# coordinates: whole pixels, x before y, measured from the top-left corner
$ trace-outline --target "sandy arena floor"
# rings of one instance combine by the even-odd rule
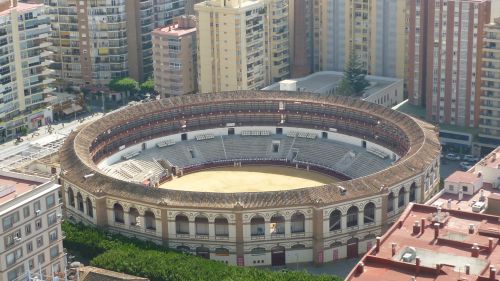
[[[285,190],[316,186],[337,182],[339,180],[316,172],[300,170],[293,168],[274,166],[244,166],[242,167],[223,167],[202,171],[184,176],[165,183],[160,188],[176,190],[228,193],[237,192],[255,192]]]

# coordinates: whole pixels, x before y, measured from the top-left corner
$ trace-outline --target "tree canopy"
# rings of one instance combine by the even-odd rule
[[[154,92],[154,80],[151,78],[140,84],[140,88],[141,92],[147,93],[151,93]]]
[[[366,79],[366,72],[363,67],[359,59],[354,50],[352,50],[348,61],[344,70],[344,76],[337,91],[339,95],[352,96],[359,96],[363,95],[364,91],[369,85],[369,83]]]
[[[62,226],[66,236],[63,242],[64,247],[70,251],[90,260],[91,265],[114,271],[121,272],[137,276],[148,278],[152,281],[187,281],[191,280],[204,281],[221,280],[228,281],[232,280],[249,281],[257,280],[264,281],[287,281],[291,280],[302,281],[342,281],[338,277],[331,275],[312,275],[306,272],[290,271],[278,272],[249,267],[229,266],[220,262],[209,260],[183,253],[161,246],[149,241],[144,241],[134,238],[130,238],[117,234],[110,234],[92,227],[64,222]]]
[[[121,92],[132,92],[137,90],[139,86],[138,82],[131,78],[127,77],[123,78],[118,78],[111,81],[108,86],[111,90]]]

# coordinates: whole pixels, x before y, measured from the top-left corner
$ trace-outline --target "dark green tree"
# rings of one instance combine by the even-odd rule
[[[361,96],[364,92],[365,89],[369,86],[369,82],[365,79],[366,73],[358,57],[353,49],[351,51],[349,59],[344,70],[344,77],[340,83],[340,85],[337,92],[341,95],[352,96]]]

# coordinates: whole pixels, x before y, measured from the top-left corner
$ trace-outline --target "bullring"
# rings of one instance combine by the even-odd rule
[[[106,228],[111,231],[150,240],[203,257],[239,265],[279,265],[298,262],[312,262],[319,264],[364,253],[373,245],[376,237],[389,227],[410,202],[423,202],[437,191],[439,180],[439,164],[440,146],[435,127],[424,122],[376,104],[345,97],[328,97],[307,93],[239,91],[210,94],[181,96],[130,106],[103,117],[69,136],[60,153],[63,187],[67,216],[76,220]],[[175,181],[188,174],[217,167],[243,167],[249,165],[280,166],[320,173],[338,179],[334,183],[311,187],[255,192],[207,192],[162,188],[164,182]]]

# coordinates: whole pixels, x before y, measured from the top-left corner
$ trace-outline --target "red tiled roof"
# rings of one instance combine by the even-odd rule
[[[460,171],[456,171],[444,180],[447,182],[468,183],[472,184],[477,180],[478,176],[478,175],[473,173]]]
[[[369,281],[375,280],[394,281],[409,281],[414,277],[418,280],[449,281],[464,280],[475,281],[498,280],[499,275],[495,275],[495,279],[488,279],[490,275],[490,266],[500,270],[500,250],[498,246],[500,235],[500,217],[496,216],[452,210],[442,209],[437,238],[435,238],[435,229],[434,224],[438,208],[426,205],[410,204],[400,218],[380,240],[380,247],[375,246],[362,258],[360,262],[351,272],[345,280],[350,281],[356,280]],[[415,250],[414,258],[406,262],[401,259],[402,255],[410,251]],[[472,248],[476,244],[478,248],[477,257],[473,257]],[[469,275],[464,272],[466,264],[470,267]],[[422,233],[420,226],[422,220],[426,223]],[[474,232],[469,231],[469,225],[474,225]],[[414,232],[414,225],[417,220],[419,225]],[[394,254],[392,248],[392,243],[396,244]],[[417,266],[417,256],[420,262]]]

